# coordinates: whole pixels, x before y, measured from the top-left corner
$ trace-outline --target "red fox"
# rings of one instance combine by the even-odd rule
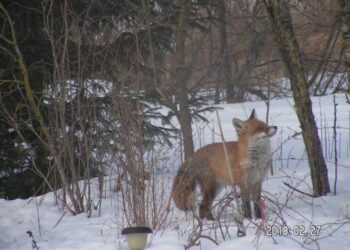
[[[213,216],[211,212],[211,206],[213,201],[223,185],[228,185],[233,184],[239,186],[241,191],[242,205],[244,217],[251,218],[251,214],[250,201],[252,200],[254,204],[255,217],[261,218],[259,203],[261,192],[262,183],[268,171],[271,161],[271,151],[269,138],[276,134],[277,126],[269,126],[265,123],[257,119],[255,110],[253,110],[248,120],[244,121],[237,118],[233,118],[233,123],[238,135],[238,141],[233,141],[225,143],[233,177],[233,183],[232,183],[226,161],[223,144],[221,143],[215,143],[204,146],[197,151],[187,160],[182,164],[173,182],[172,191],[172,197],[177,207],[182,210],[192,210],[195,204],[195,187],[198,182],[202,195],[202,200],[199,209],[199,214],[201,219],[205,218],[209,220],[214,220]]]

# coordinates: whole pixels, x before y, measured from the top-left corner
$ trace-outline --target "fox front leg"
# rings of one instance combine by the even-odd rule
[[[242,206],[243,214],[244,218],[248,218],[250,219],[252,218],[251,213],[250,198],[250,194],[247,188],[241,188]]]
[[[260,204],[261,197],[261,193],[262,183],[258,183],[254,189],[252,195],[254,206],[255,219],[256,218],[262,218],[262,214],[264,212],[260,210],[262,209]]]

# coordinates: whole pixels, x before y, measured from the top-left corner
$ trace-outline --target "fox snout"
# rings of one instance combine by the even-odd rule
[[[256,138],[259,139],[268,139],[276,134],[277,130],[277,126],[270,126],[266,128],[266,130],[258,134]]]
[[[267,137],[271,137],[276,134],[277,130],[277,126],[270,126],[267,134]]]

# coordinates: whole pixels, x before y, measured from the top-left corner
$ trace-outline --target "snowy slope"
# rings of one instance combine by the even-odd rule
[[[269,123],[278,126],[278,133],[272,138],[274,175],[269,175],[263,186],[268,220],[264,222],[260,220],[244,221],[248,228],[246,237],[236,237],[236,228],[230,219],[232,215],[227,207],[220,222],[203,222],[202,234],[211,238],[202,238],[191,249],[214,250],[249,249],[336,249],[342,250],[349,249],[350,241],[350,184],[350,161],[349,106],[342,95],[337,95],[338,150],[339,168],[337,192],[336,196],[331,193],[325,197],[315,199],[295,192],[282,183],[286,182],[307,193],[311,193],[311,183],[303,143],[300,135],[292,139],[288,138],[300,131],[299,124],[293,109],[292,99],[273,100],[271,104]],[[62,217],[62,212],[54,203],[53,194],[26,200],[7,201],[0,199],[0,249],[17,250],[32,249],[32,242],[26,232],[31,231],[40,249],[60,250],[77,249],[127,249],[125,241],[120,232],[121,226],[125,223],[122,218],[119,194],[108,191],[102,205],[102,214],[100,218],[97,211],[93,212],[91,218],[87,218],[87,213],[74,216],[66,214]],[[183,250],[194,229],[198,230],[198,224],[191,215],[186,215],[172,206],[170,215],[165,228],[154,235],[148,249],[157,250]],[[331,187],[333,192],[334,173],[333,132],[333,96],[313,98],[313,108],[320,134],[328,167]],[[246,118],[254,107],[260,119],[265,120],[266,106],[264,102],[252,102],[250,103],[220,105],[219,113],[226,140],[232,140],[236,138],[231,121],[233,117]],[[215,113],[207,113],[209,124],[193,124],[197,148],[214,141],[221,141]],[[272,237],[256,228],[264,223],[264,228],[274,228],[276,235]],[[172,175],[170,175],[163,191],[169,196]],[[279,236],[283,227],[288,227],[291,233],[286,236]],[[300,230],[303,226],[310,234],[302,236]],[[113,180],[108,180],[105,187],[113,187]],[[309,235],[315,230],[314,237]],[[217,245],[210,239],[215,239]]]

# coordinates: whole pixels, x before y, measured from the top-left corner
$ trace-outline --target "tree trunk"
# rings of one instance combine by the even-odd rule
[[[308,85],[306,79],[303,65],[300,56],[299,46],[294,33],[288,7],[286,0],[263,0],[264,3],[271,21],[274,35],[277,42],[289,76],[294,99],[296,112],[301,126],[303,139],[305,144],[312,181],[313,188],[315,196],[321,196],[330,191],[329,184],[327,167],[325,163],[317,128],[312,110],[312,104],[308,90]]]
[[[240,102],[244,101],[245,92],[246,93],[250,91],[254,93],[254,90],[250,90],[252,83],[251,77],[256,64],[259,59],[261,50],[262,50],[266,40],[266,35],[259,23],[262,20],[259,20],[262,7],[261,0],[256,0],[253,8],[251,18],[250,41],[248,52],[246,56],[245,62],[244,66],[239,74],[236,79],[236,89],[237,87],[236,96],[236,102]]]
[[[175,70],[174,69],[175,75],[176,97],[179,108],[177,115],[180,125],[183,139],[184,151],[185,160],[189,158],[194,152],[194,147],[192,135],[191,119],[191,115],[189,109],[188,98],[187,81],[185,75],[185,41],[187,20],[191,6],[189,5],[191,4],[189,0],[183,0],[181,3],[181,7],[179,19],[175,37],[176,41]]]
[[[220,55],[222,59],[222,64],[218,74],[223,77],[223,81],[226,88],[226,99],[228,103],[242,102],[244,99],[245,93],[248,92],[250,85],[250,77],[259,58],[261,49],[265,42],[266,38],[265,32],[262,32],[259,26],[259,15],[262,6],[260,0],[256,0],[253,9],[251,16],[251,26],[250,37],[251,37],[248,51],[243,68],[238,72],[233,73],[232,70],[231,59],[229,54],[227,38],[227,31],[226,12],[225,1],[219,1],[218,8],[218,16],[220,31]]]
[[[342,25],[341,27],[343,40],[344,58],[345,67],[347,75],[348,87],[347,94],[350,94],[350,1],[348,0],[338,0],[340,7],[340,14]]]
[[[220,39],[220,55],[222,59],[220,70],[218,71],[219,75],[219,80],[223,80],[224,85],[226,89],[226,99],[228,103],[232,103],[235,102],[235,89],[233,77],[231,69],[231,65],[230,58],[228,51],[227,38],[227,33],[226,28],[227,24],[226,19],[226,12],[225,1],[219,1],[218,4],[218,17],[219,21]]]

